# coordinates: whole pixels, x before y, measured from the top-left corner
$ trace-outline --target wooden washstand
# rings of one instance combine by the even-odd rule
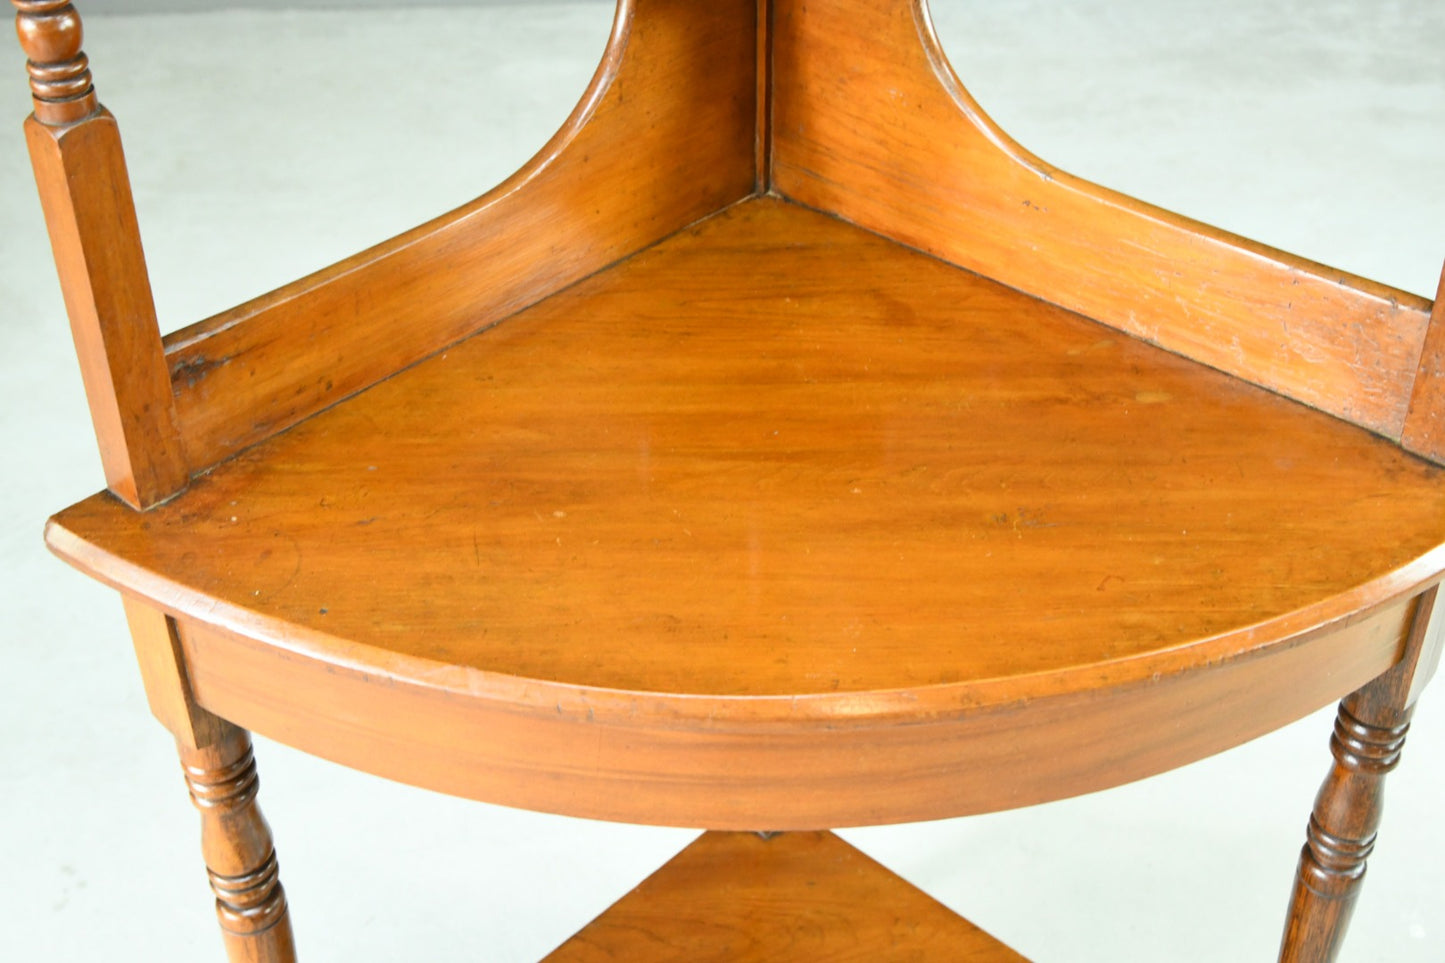
[[[572,118],[533,162],[476,202],[285,288],[162,339],[158,331],[115,121],[97,102],[71,3],[14,0],[36,106],[26,128],[109,486],[52,518],[46,537],[56,554],[122,593],[152,710],[178,741],[231,960],[295,958],[273,840],[258,809],[249,730],[371,773],[459,795],[559,814],[714,829],[550,957],[561,959],[794,959],[1021,959],[827,833],[829,827],[962,816],[1061,798],[1158,773],[1248,740],[1344,697],[1288,912],[1281,960],[1333,959],[1375,837],[1382,785],[1443,644],[1431,617],[1445,549],[1445,297],[1431,302],[1251,243],[1073,178],[1034,159],[989,122],[947,66],[921,0],[622,0],[605,60]]]

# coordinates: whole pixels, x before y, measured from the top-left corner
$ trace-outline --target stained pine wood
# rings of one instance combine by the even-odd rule
[[[179,616],[197,698],[226,717],[355,765],[474,796],[581,814],[742,828],[803,828],[935,816],[1052,798],[1175,765],[1260,733],[1364,683],[1399,659],[1410,598],[1439,574],[1445,510],[1439,470],[1365,432],[839,222],[775,200],[739,206],[237,457],[143,520],[100,497],[60,514],[50,529],[51,546],[75,563]],[[947,759],[1007,768],[1020,739],[1050,761],[967,790]],[[270,694],[290,674],[306,705]],[[477,766],[448,765],[451,751],[474,754]]]
[[[124,157],[115,118],[98,105],[82,43],[83,33],[79,18],[70,3],[33,0],[17,3],[17,32],[27,55],[35,113],[25,123],[25,133],[109,490],[134,507],[146,508],[184,488],[189,474],[181,442]]]
[[[756,0],[621,0],[613,36],[597,74],[571,118],[537,157],[501,185],[459,210],[302,280],[165,338],[181,426],[193,467],[208,466],[752,192],[755,180]]]
[[[996,127],[958,81],[933,32],[924,0],[778,0],[774,12],[774,188],[784,194],[1086,315],[1119,329],[1395,438],[1401,433],[1430,307],[1424,299],[1239,238],[1080,180],[1034,157]]]
[[[956,963],[1028,963],[1021,956],[830,833],[785,834],[766,839],[754,834],[706,833],[547,958],[543,963],[604,963],[645,960],[660,963],[758,963],[762,961],[805,960],[815,963],[897,963],[947,960]]]

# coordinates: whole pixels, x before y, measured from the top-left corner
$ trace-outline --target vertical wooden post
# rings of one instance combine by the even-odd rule
[[[288,907],[281,883],[272,835],[256,801],[258,778],[249,733],[198,706],[192,695],[176,623],[162,612],[140,602],[126,598],[125,607],[147,696],[153,713],[175,736],[189,792],[202,818],[202,848],[230,963],[294,963],[296,957]]]
[[[1279,958],[1282,963],[1327,963],[1336,959],[1374,847],[1382,813],[1384,776],[1397,766],[1416,699],[1439,661],[1442,635],[1430,626],[1437,591],[1433,588],[1419,598],[1402,662],[1341,701],[1331,742],[1334,764],[1317,796],[1298,866]]]
[[[63,0],[15,0],[17,33],[27,58],[35,112],[24,126],[109,489],[135,508],[147,508],[186,488],[189,474],[178,431],[174,402],[141,244],[130,185],[115,119],[98,103],[82,41],[82,23],[72,4]]]

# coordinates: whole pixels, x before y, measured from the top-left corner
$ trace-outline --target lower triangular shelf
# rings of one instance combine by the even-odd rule
[[[702,836],[554,952],[543,963],[598,963],[602,961],[674,961],[732,963],[779,961],[898,963],[905,961],[949,961],[953,963],[1028,963],[1024,958],[832,834],[824,832],[788,833],[765,839],[757,834],[708,832]]]

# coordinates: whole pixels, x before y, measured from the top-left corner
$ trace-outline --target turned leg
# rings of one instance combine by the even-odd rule
[[[1384,777],[1398,764],[1416,697],[1435,667],[1440,645],[1438,634],[1426,633],[1436,593],[1433,589],[1420,599],[1402,662],[1341,701],[1330,745],[1335,763],[1317,795],[1298,867],[1279,958],[1282,963],[1328,963],[1337,957],[1373,849],[1382,812]]]
[[[230,963],[292,963],[296,958],[287,903],[280,883],[272,836],[256,802],[258,779],[248,732],[215,715],[195,702],[177,624],[165,614],[135,599],[123,600],[148,700],[155,716],[175,737],[191,798],[201,814],[203,852]]]
[[[181,745],[180,753],[191,796],[202,817],[202,847],[228,957],[231,963],[292,963],[296,958],[286,900],[279,880],[278,865],[271,834],[256,802],[258,779],[248,732],[222,721],[215,741],[201,749]]]
[[[1368,686],[1341,702],[1331,743],[1335,764],[1320,790],[1307,828],[1307,840],[1300,858],[1280,957],[1281,963],[1324,963],[1335,960],[1366,870],[1366,860],[1373,849],[1382,811],[1384,776],[1397,765],[1408,727],[1409,709],[1392,713],[1370,703]]]

